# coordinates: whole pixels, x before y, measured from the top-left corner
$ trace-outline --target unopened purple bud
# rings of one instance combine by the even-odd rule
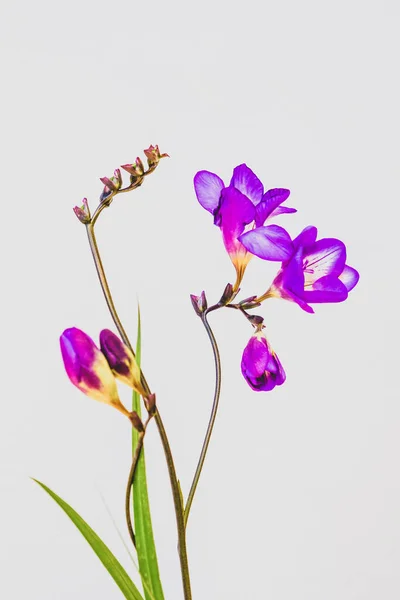
[[[193,307],[197,315],[199,316],[206,311],[208,305],[207,302],[206,296],[204,291],[202,291],[200,296],[198,296],[191,294],[190,296]]]
[[[220,300],[218,304],[222,306],[223,306],[231,302],[236,294],[234,294],[232,284],[228,283],[225,288]],[[239,291],[238,289],[236,293]]]
[[[131,350],[110,330],[105,329],[100,332],[100,347],[115,377],[134,389],[143,396],[147,394],[146,393],[141,383],[141,374],[140,369]]]
[[[87,224],[90,223],[91,217],[87,199],[85,197],[82,201],[82,206],[78,207],[79,206],[75,206],[73,209],[77,217],[83,224]]]
[[[154,414],[156,411],[156,395],[153,393],[148,395],[148,396],[144,398],[144,402],[146,407],[146,409],[150,415]]]
[[[241,363],[241,367],[242,373],[246,381],[253,390],[258,391],[271,391],[275,386],[283,384],[286,378],[284,370],[276,354],[270,347],[266,339],[262,334],[260,325],[258,331],[252,337],[244,350]]]
[[[60,338],[60,346],[66,372],[71,382],[85,394],[99,401],[112,405],[126,415],[129,414],[120,402],[115,379],[104,355],[89,336],[78,328],[69,328],[64,331]]]

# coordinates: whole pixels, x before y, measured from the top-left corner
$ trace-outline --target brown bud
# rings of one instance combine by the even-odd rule
[[[147,410],[150,415],[151,415],[155,414],[156,410],[156,395],[153,393],[148,395],[148,396],[144,398],[144,402]]]

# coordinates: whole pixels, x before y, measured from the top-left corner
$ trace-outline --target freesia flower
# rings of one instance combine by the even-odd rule
[[[251,388],[256,391],[270,391],[278,385],[282,385],[285,381],[286,375],[282,366],[276,354],[271,348],[261,330],[259,328],[256,333],[252,336],[243,352],[241,364],[242,373],[245,379]]]
[[[346,264],[346,248],[343,242],[334,238],[324,238],[317,241],[317,228],[310,226],[305,228],[293,242],[294,249],[292,257],[287,261],[282,263],[281,269],[267,292],[256,300],[261,301],[268,297],[280,297],[295,302],[304,310],[310,313],[315,312],[309,303],[328,303],[341,302],[347,299],[349,293],[355,286],[360,278],[357,271]]]
[[[115,377],[134,389],[143,396],[147,395],[141,383],[141,374],[140,369],[132,352],[112,331],[105,329],[100,332],[100,346],[111,370]]]
[[[276,225],[265,225],[266,221],[280,214],[296,212],[296,209],[280,206],[289,197],[290,191],[286,189],[270,189],[265,194],[263,184],[246,164],[241,164],[234,169],[229,186],[225,186],[223,180],[217,175],[208,171],[199,171],[194,178],[194,185],[197,198],[200,204],[214,216],[214,224],[220,227],[224,244],[237,273],[237,279],[233,291],[237,290],[252,254],[256,254],[266,260],[281,261],[289,259],[292,253],[292,244],[290,236],[285,229]],[[262,247],[260,247],[260,237],[262,233]]]
[[[108,363],[104,355],[89,336],[78,328],[69,328],[64,331],[60,338],[60,346],[66,372],[71,382],[86,395],[116,408],[125,415],[129,416],[129,412],[125,408],[120,401],[115,380]]]

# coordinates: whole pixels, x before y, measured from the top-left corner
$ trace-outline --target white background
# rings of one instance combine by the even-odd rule
[[[95,338],[103,327],[112,327],[93,267],[84,230],[71,210],[86,195],[93,209],[102,187],[98,178],[133,160],[152,142],[171,155],[137,192],[120,197],[102,216],[96,230],[114,296],[127,330],[135,338],[137,298],[142,303],[144,370],[158,401],[171,441],[184,492],[188,491],[210,410],[214,383],[211,348],[188,298],[204,289],[213,303],[235,275],[211,216],[198,205],[192,187],[193,174],[207,168],[228,180],[234,166],[245,161],[269,187],[289,187],[299,214],[283,216],[279,222],[295,236],[305,225],[318,225],[320,236],[339,237],[348,245],[348,262],[361,272],[361,281],[344,304],[317,306],[315,315],[308,315],[295,305],[275,299],[262,308],[269,338],[286,369],[287,383],[270,394],[256,394],[248,388],[240,373],[240,357],[252,329],[238,313],[222,311],[210,317],[220,344],[224,374],[221,408],[189,525],[188,541],[194,600],[397,600],[400,596],[400,422],[399,387],[398,166],[399,162],[398,3],[393,1],[178,2],[35,1],[4,3],[1,10],[2,90],[1,337],[0,494],[1,598],[11,599],[120,599],[119,590],[67,517],[28,477],[40,478],[74,506],[106,541],[137,581],[137,576],[103,504],[102,495],[125,537],[123,509],[125,482],[129,468],[129,426],[120,414],[83,396],[66,379],[57,342],[64,328],[78,326]],[[146,440],[154,523],[166,600],[182,599],[176,548],[174,516],[162,450],[153,425]],[[277,267],[254,259],[248,267],[242,297],[265,291]],[[120,388],[123,400],[129,404],[129,390]]]

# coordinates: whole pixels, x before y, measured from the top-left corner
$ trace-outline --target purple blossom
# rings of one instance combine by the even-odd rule
[[[112,331],[105,329],[100,332],[100,346],[111,370],[116,378],[134,389],[145,397],[146,394],[141,384],[141,374],[140,369],[132,352]]]
[[[125,414],[129,415],[128,411],[124,408],[120,401],[116,385],[116,382],[104,355],[89,336],[78,328],[69,328],[64,331],[60,338],[60,346],[66,372],[71,382],[84,393],[90,397],[113,406]]]
[[[280,214],[296,212],[296,209],[280,206],[289,196],[289,190],[283,189],[271,189],[264,193],[264,187],[260,180],[246,164],[241,164],[234,169],[229,186],[225,186],[223,180],[217,175],[208,171],[199,171],[194,178],[194,185],[197,198],[200,204],[214,216],[214,224],[220,227],[224,244],[237,273],[236,290],[239,285],[252,253],[266,260],[281,261],[289,259],[293,251],[291,238],[285,229],[276,225],[265,225],[266,221]]]
[[[270,347],[266,339],[259,329],[256,334],[252,336],[243,352],[241,364],[242,373],[245,379],[251,388],[256,391],[270,391],[278,385],[282,385],[285,381],[286,377],[284,370],[276,354]]]
[[[293,242],[294,251],[290,260],[283,262],[280,270],[268,291],[259,300],[272,296],[280,297],[295,302],[304,310],[310,313],[315,312],[309,303],[328,303],[341,302],[347,299],[349,293],[355,286],[360,278],[357,271],[346,264],[346,248],[343,242],[334,238],[324,238],[317,241],[317,228],[310,226],[305,228]]]

